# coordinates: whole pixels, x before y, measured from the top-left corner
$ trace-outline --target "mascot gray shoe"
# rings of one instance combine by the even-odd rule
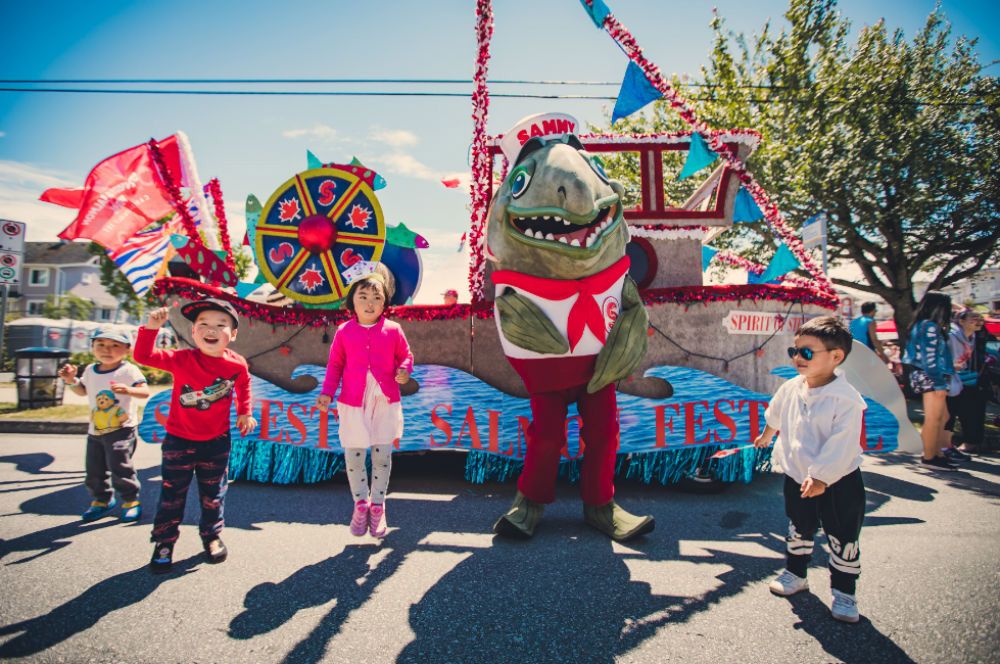
[[[544,504],[532,501],[518,491],[509,511],[500,517],[493,527],[493,531],[501,536],[518,539],[528,539],[532,537],[535,529],[540,521],[544,508]]]
[[[622,542],[650,532],[654,529],[655,524],[653,516],[638,516],[629,513],[612,501],[602,506],[593,506],[584,504],[584,519],[586,523],[605,534],[615,541]]]

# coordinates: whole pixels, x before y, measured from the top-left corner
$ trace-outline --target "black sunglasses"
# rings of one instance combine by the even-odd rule
[[[829,352],[829,349],[814,351],[808,348],[803,348],[789,347],[787,350],[788,356],[793,359],[798,355],[801,355],[804,360],[809,361],[813,358],[814,354],[820,352]]]

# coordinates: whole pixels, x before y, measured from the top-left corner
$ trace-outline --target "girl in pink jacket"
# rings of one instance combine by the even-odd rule
[[[339,388],[337,407],[340,443],[345,452],[345,465],[355,504],[350,526],[352,535],[361,536],[367,531],[374,537],[382,537],[386,532],[385,500],[391,467],[391,454],[394,442],[403,435],[403,419],[399,386],[408,382],[413,363],[413,357],[402,329],[397,323],[385,319],[383,312],[391,295],[382,274],[376,273],[351,283],[345,304],[355,317],[338,327],[332,344],[326,376],[316,405],[325,412]],[[369,488],[365,449],[370,449],[373,472]]]

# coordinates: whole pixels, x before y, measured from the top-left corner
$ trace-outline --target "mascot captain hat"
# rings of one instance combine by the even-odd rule
[[[521,120],[503,136],[499,143],[509,165],[513,166],[518,155],[525,142],[534,137],[550,138],[567,134],[574,134],[578,132],[579,124],[574,117],[564,113],[540,113],[525,117]]]

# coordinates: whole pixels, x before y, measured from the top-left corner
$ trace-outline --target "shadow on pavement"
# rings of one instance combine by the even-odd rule
[[[623,507],[656,516],[657,530],[617,550],[606,537],[582,524],[578,500],[566,499],[573,492],[561,481],[560,500],[548,510],[535,538],[523,543],[494,538],[490,546],[461,544],[461,537],[441,539],[440,534],[487,533],[513,493],[513,484],[472,485],[450,501],[433,502],[391,498],[391,530],[381,544],[348,544],[339,554],[298,570],[280,582],[257,584],[244,597],[244,610],[229,621],[229,637],[243,641],[279,629],[302,610],[337,601],[309,634],[289,649],[285,662],[319,662],[351,613],[362,607],[383,582],[393,577],[412,552],[447,552],[467,555],[430,587],[408,613],[415,639],[400,652],[398,662],[455,661],[611,661],[637,648],[663,625],[683,623],[777,573],[783,566],[783,542],[770,534],[786,532],[780,475],[772,474],[730,490],[743,492],[747,511],[732,508],[732,503],[626,481],[618,481]],[[107,579],[44,615],[1,628],[0,635],[18,634],[0,647],[0,657],[36,654],[90,627],[111,611],[143,601],[163,581],[191,571],[201,555],[176,562],[171,575],[151,576],[145,566]],[[345,523],[352,503],[344,481],[323,485],[287,487],[238,482],[227,498],[227,526],[258,530],[258,522]],[[864,661],[864,653],[890,653],[879,661],[908,663],[911,659],[868,621],[854,627],[832,621],[827,607],[811,595],[792,604],[804,630],[834,657],[847,662]],[[91,524],[69,523],[1,543],[0,553],[43,549],[36,557],[66,545],[65,538],[118,521],[109,519]],[[920,501],[933,501],[935,491],[919,484],[866,471],[870,514],[897,497]],[[436,472],[455,478],[454,459],[428,457],[417,462],[394,463],[395,490],[426,492]],[[59,514],[87,494],[81,485],[24,501],[24,512]],[[669,594],[656,593],[636,566],[663,563],[656,576],[691,587],[692,574],[704,590]],[[46,455],[1,458],[30,472],[45,473]],[[142,470],[144,503],[154,504],[159,485],[148,481],[159,469]],[[867,517],[866,526],[921,523],[919,519]],[[697,551],[682,550],[681,541],[703,542]],[[768,549],[769,555],[733,553],[755,547]],[[826,565],[822,547],[818,546],[813,567]],[[197,499],[191,496],[186,523],[197,509]]]
[[[831,618],[829,607],[814,595],[808,592],[803,592],[786,599],[791,603],[793,612],[802,620],[794,626],[812,636],[836,661],[846,664],[870,664],[874,661],[884,664],[914,664],[914,660],[910,657],[890,639],[877,630],[863,614],[863,606],[859,605],[862,616],[857,624],[842,623]]]
[[[705,505],[705,497],[671,493],[671,500],[661,500],[663,487],[629,486],[619,492],[626,507],[633,497],[655,514],[658,530],[617,550],[607,538],[583,525],[576,503],[562,498],[548,511],[535,537],[526,543],[494,537],[490,546],[463,546],[442,538],[462,522],[466,532],[487,533],[509,496],[510,486],[495,486],[504,499],[491,496],[480,505],[468,503],[484,497],[463,495],[428,510],[426,501],[400,499],[392,501],[393,521],[404,526],[391,530],[381,545],[348,545],[340,554],[299,570],[282,581],[257,585],[246,594],[243,612],[233,618],[228,629],[232,639],[247,639],[279,629],[300,611],[337,601],[309,634],[290,649],[283,661],[296,664],[320,661],[352,612],[363,606],[380,584],[394,576],[407,556],[416,551],[468,554],[435,583],[409,611],[409,624],[416,636],[401,652],[396,662],[459,661],[519,662],[542,661],[611,662],[641,645],[664,625],[684,622],[777,573],[784,565],[780,556],[747,555],[725,550],[730,543],[758,545],[783,556],[783,543],[769,533],[786,531],[779,475],[759,477],[753,490],[754,513]],[[898,653],[887,662],[910,662],[904,652],[867,622],[858,628],[864,638],[855,641],[833,638],[843,626],[831,619],[829,609],[816,599],[803,614],[801,626],[832,655],[848,661],[861,661],[872,652]],[[682,563],[677,574],[696,575],[709,591],[689,594],[658,594],[630,565]],[[930,501],[932,492],[921,486],[869,473],[874,485],[872,509],[877,509],[900,493]],[[696,552],[681,553],[681,540],[709,540]],[[370,568],[370,558],[384,546],[389,551]],[[345,495],[336,508],[349,513],[349,499]],[[819,546],[813,565],[826,565]],[[920,521],[885,519],[882,523],[915,523]],[[468,512],[476,514],[474,524],[462,515]],[[477,485],[487,495],[492,487]],[[697,565],[708,565],[700,574]]]
[[[0,657],[23,657],[41,652],[95,625],[100,619],[114,611],[143,601],[163,582],[189,572],[201,562],[203,557],[199,554],[183,560],[175,561],[172,571],[165,575],[151,575],[146,565],[134,570],[111,577],[96,584],[77,597],[55,608],[48,613],[31,619],[0,627],[0,635],[18,634],[0,646]]]

